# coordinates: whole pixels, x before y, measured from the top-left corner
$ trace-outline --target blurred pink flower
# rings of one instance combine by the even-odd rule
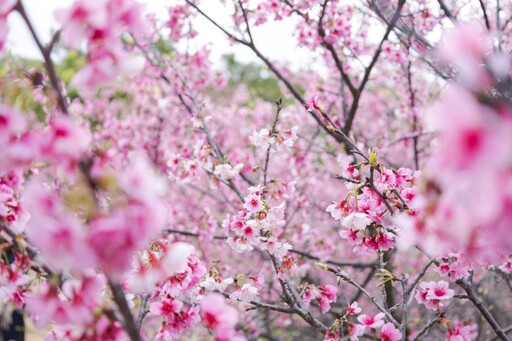
[[[387,323],[382,326],[379,336],[382,341],[397,341],[401,340],[402,336],[402,333],[392,324],[394,323]]]

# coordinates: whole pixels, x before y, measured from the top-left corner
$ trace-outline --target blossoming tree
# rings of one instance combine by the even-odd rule
[[[21,0],[0,0],[0,50],[8,34],[7,17],[20,15],[41,52],[42,62],[21,71],[15,58],[5,53],[0,84],[0,161],[0,299],[6,318],[15,310],[23,312],[36,327],[48,331],[47,340],[173,340],[199,338],[221,340],[433,340],[509,340],[512,329],[512,97],[511,60],[512,8],[497,1],[366,0],[347,2],[335,0],[258,0],[218,1],[233,21],[222,23],[205,11],[198,0],[182,0],[170,5],[164,20],[158,19],[135,0],[78,0],[54,14],[61,27],[48,42],[41,40]],[[229,40],[250,50],[279,83],[281,97],[270,103],[253,95],[244,82],[228,82],[226,73],[212,67],[208,47],[183,48],[196,40],[195,21],[201,16]],[[314,54],[322,77],[308,67],[293,73],[286,64],[262,54],[253,31],[258,26],[283,19],[296,27],[290,41]],[[62,72],[61,51],[80,52],[78,69]]]

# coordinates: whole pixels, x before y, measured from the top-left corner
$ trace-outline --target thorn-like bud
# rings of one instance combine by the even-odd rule
[[[377,167],[378,155],[376,151],[377,150],[371,149],[369,151],[369,158],[368,156],[370,166],[373,167]]]
[[[329,269],[328,265],[324,264],[325,263],[316,262],[315,265],[318,269],[324,270],[328,271]]]

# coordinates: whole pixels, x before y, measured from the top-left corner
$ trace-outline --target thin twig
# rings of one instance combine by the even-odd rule
[[[241,9],[246,26],[246,30],[247,32],[249,37],[249,41],[252,42],[254,41],[252,35],[250,27],[248,18],[247,13],[243,5],[241,0],[238,0],[239,5]]]
[[[420,336],[421,337],[428,332],[429,329],[436,324],[443,315],[445,313],[438,313],[433,319],[429,321],[425,327],[421,329],[421,331],[410,341],[414,341],[419,340]]]
[[[276,133],[277,124],[278,122],[280,113],[282,109],[282,99],[279,99],[276,103],[276,112],[270,133],[270,138],[274,137]],[[268,168],[270,156],[271,145],[270,142],[267,148],[264,167],[263,178],[263,186],[265,187],[267,184],[267,180]]]
[[[435,257],[433,258],[432,258],[424,265],[407,290],[404,295],[408,297],[413,293],[416,286],[423,277],[428,269],[435,261]]]
[[[369,298],[380,311],[384,313],[391,322],[398,328],[400,328],[400,325],[387,309],[386,309],[379,303],[377,299],[373,296],[364,288],[347,274],[345,271],[341,270],[336,273],[336,275],[343,279],[360,290],[363,294]]]
[[[489,20],[485,6],[482,0],[479,0],[479,3],[483,13],[485,23],[487,30],[491,31],[489,30],[491,29]]]

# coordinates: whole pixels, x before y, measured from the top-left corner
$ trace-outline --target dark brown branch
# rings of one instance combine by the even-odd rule
[[[191,237],[198,238],[201,236],[199,234],[187,231],[183,231],[172,229],[165,229],[164,232],[172,234],[177,234]],[[219,235],[216,235],[212,237],[218,240],[226,240],[227,238],[227,237]]]
[[[372,268],[378,265],[378,263],[376,262],[364,262],[348,261],[326,260],[325,259],[324,263],[341,267],[345,267],[346,266],[356,268]],[[304,251],[299,250],[295,249],[291,249],[290,252],[293,253],[298,254],[306,258],[317,261],[321,261],[321,259]]]
[[[483,13],[485,23],[487,30],[489,30],[491,29],[489,20],[485,6],[482,0],[479,0],[479,3]]]
[[[285,3],[287,6],[291,8],[293,12],[297,14],[307,21],[309,21],[309,17],[305,14],[299,10],[288,0],[281,0],[281,2]]]
[[[403,273],[400,281],[402,285],[402,310],[401,325],[400,329],[402,334],[402,341],[406,341],[407,339],[407,322],[408,314],[407,297],[406,293],[408,290],[408,285],[406,277]]]
[[[454,15],[452,13],[446,5],[443,0],[438,0],[438,2],[446,17],[452,20],[455,19]]]
[[[132,341],[142,341],[140,334],[135,321],[126,300],[124,292],[122,288],[119,284],[109,281],[109,285],[112,292],[114,302],[116,303],[123,318],[123,325],[125,330]]]
[[[371,189],[376,193],[383,202],[390,213],[392,215],[394,215],[394,211],[390,204],[388,199],[376,188],[373,182],[369,179],[367,179],[365,185]]]
[[[329,329],[321,322],[314,318],[310,312],[306,309],[299,295],[293,286],[289,284],[288,278],[286,277],[283,279],[279,278],[279,282],[281,287],[284,301],[289,305],[291,309],[305,321],[318,331],[323,334]],[[279,272],[278,264],[276,259],[273,255],[269,254],[274,269],[276,274],[280,273]]]
[[[22,0],[19,0],[14,8],[21,16],[25,22],[31,34],[43,57],[50,81],[54,90],[56,93],[58,106],[61,112],[68,115],[68,108],[66,99],[64,96],[61,86],[61,84],[56,72],[55,66],[51,58],[52,49],[55,43],[56,39],[58,39],[58,34],[54,35],[50,44],[46,47],[43,45],[32,24],[29,18],[23,5]]]
[[[404,295],[408,297],[413,293],[416,286],[423,277],[430,266],[436,261],[435,258],[433,258],[427,262],[420,271],[411,284],[408,289],[404,294]]]
[[[290,314],[292,314],[296,312],[292,309],[288,307],[283,307],[255,301],[248,302],[254,306],[245,310],[247,311],[252,310],[258,308],[266,309],[270,310]]]
[[[512,332],[512,325],[509,325],[509,326],[503,329],[503,332],[507,334],[511,332]],[[494,341],[499,339],[499,337],[497,336],[495,337],[490,341]]]
[[[501,340],[509,341],[511,340],[506,334],[503,330],[498,324],[494,317],[485,306],[478,296],[476,294],[473,287],[472,283],[468,280],[457,280],[456,283],[462,288],[463,288],[467,295],[469,300],[473,303],[473,305],[477,308],[496,334]]]
[[[366,69],[361,82],[354,95],[353,101],[351,106],[343,128],[343,133],[347,134],[351,131],[353,123],[359,104],[362,95],[365,87],[369,79],[370,75],[380,56],[382,51],[383,44],[387,41],[388,37],[393,30],[397,21],[400,17],[400,13],[405,3],[405,0],[400,0],[393,16],[391,20],[387,26],[385,33],[380,42],[377,48],[370,63]]]
[[[511,341],[508,337],[498,324],[493,316],[478,297],[475,292],[472,283],[472,274],[470,274],[469,279],[460,279],[455,282],[467,293],[467,297],[480,312],[484,318],[489,324],[498,337],[502,340]],[[421,247],[416,246],[416,248],[429,258],[432,259],[427,253],[420,248]],[[434,259],[433,262],[435,265],[439,266],[440,262]]]
[[[373,277],[374,273],[376,272],[378,268],[376,266],[372,268],[371,269],[366,276],[364,280],[360,285],[363,288],[365,288],[370,282]],[[361,296],[363,293],[359,288],[358,290],[354,296],[350,301],[348,301],[349,304],[353,302],[358,301]]]
[[[510,23],[511,21],[512,23],[512,16],[508,18],[504,23],[501,28],[501,31],[504,31]]]

